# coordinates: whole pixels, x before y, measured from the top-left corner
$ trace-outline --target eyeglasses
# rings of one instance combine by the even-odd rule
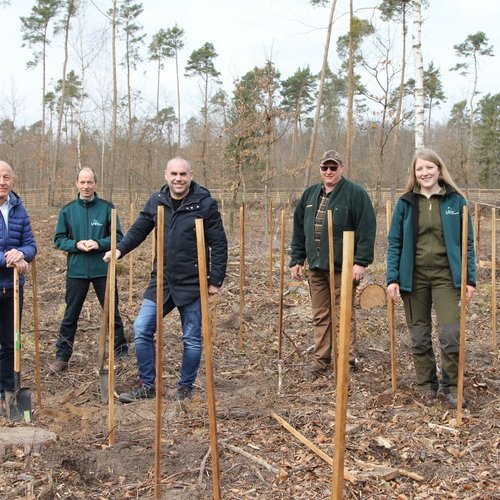
[[[332,166],[320,166],[320,168],[322,172],[326,172],[328,170],[335,172],[339,167],[339,165],[334,165]]]

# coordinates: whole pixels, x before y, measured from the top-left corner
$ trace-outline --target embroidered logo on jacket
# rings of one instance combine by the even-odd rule
[[[447,207],[446,211],[445,209],[445,214],[448,215],[459,215],[459,213],[458,211],[454,211],[451,207]]]
[[[97,220],[98,219],[93,219],[90,225],[93,226],[102,226],[104,225]]]

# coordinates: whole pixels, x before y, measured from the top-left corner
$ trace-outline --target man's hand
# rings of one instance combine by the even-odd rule
[[[219,287],[212,285],[209,284],[208,287],[208,293],[210,296],[218,294],[219,288]]]
[[[466,285],[466,301],[469,302],[473,297],[475,293],[475,287],[474,287],[470,285]]]
[[[14,265],[17,269],[20,274],[26,273],[28,271],[29,267],[28,263],[23,259],[21,260],[16,262]]]
[[[16,265],[19,262],[24,260],[24,253],[16,249],[12,249],[5,252],[4,255],[6,262],[7,267]]]
[[[291,276],[292,280],[297,280],[299,281],[303,279],[303,265],[297,264],[292,267],[291,268]]]
[[[105,262],[109,262],[111,259],[111,251],[107,251],[109,252],[106,252],[103,258],[103,259]],[[115,252],[116,258],[117,261],[120,258],[121,254],[120,250],[116,249],[116,254]]]
[[[97,250],[99,247],[97,242],[93,240],[81,240],[77,242],[76,247],[79,250],[83,252],[89,252],[93,250]]]
[[[366,268],[363,266],[356,264],[354,264],[353,269],[353,280],[356,281],[361,281],[364,277]]]

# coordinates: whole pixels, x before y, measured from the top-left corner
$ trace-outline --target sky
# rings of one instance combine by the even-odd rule
[[[312,7],[308,0],[187,0],[170,2],[166,0],[142,0],[144,11],[140,19],[147,35],[147,43],[160,28],[170,28],[176,23],[185,31],[185,46],[180,55],[181,73],[192,51],[198,49],[206,42],[211,42],[220,56],[214,60],[226,90],[230,95],[234,81],[256,66],[262,66],[266,60],[272,60],[285,80],[298,69],[309,65],[312,72],[320,72],[329,11],[329,7]],[[441,71],[443,86],[448,99],[441,111],[435,110],[434,117],[446,118],[453,103],[470,97],[471,81],[448,70],[459,61],[452,46],[463,42],[469,34],[484,30],[497,55],[500,51],[500,36],[498,26],[500,15],[500,1],[493,0],[430,0],[430,7],[423,12],[424,23],[422,33],[424,68],[432,61]],[[29,16],[34,0],[11,0],[11,6],[0,7],[0,45],[2,49],[0,88],[0,118],[12,116],[13,102],[16,110],[16,124],[29,124],[40,117],[41,83],[41,67],[29,70],[25,67],[31,56],[30,48],[23,48],[19,16]],[[479,90],[482,94],[499,92],[500,72],[497,56],[480,60],[479,77]],[[337,0],[330,54],[330,66],[334,68],[340,64],[335,48],[337,38],[347,32],[349,0]],[[143,94],[152,106],[155,98],[156,78],[154,65],[150,64],[146,72],[134,73],[132,82]],[[106,20],[102,13],[110,8],[112,0],[92,0],[87,9],[86,28],[89,32],[104,25]],[[61,77],[62,41],[53,37],[48,59],[47,74],[49,87]],[[162,104],[177,107],[173,61],[169,61],[162,76]],[[182,109],[191,114],[200,106],[200,93],[194,78],[182,82]],[[355,16],[369,18],[377,0],[354,0]],[[94,89],[105,88],[110,77],[109,62],[104,62],[101,74],[93,74]],[[74,59],[69,66],[79,72]],[[101,55],[105,61],[107,52]]]

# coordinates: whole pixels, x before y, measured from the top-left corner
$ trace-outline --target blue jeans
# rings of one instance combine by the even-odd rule
[[[187,305],[178,307],[180,314],[182,327],[183,353],[178,386],[192,387],[196,379],[201,359],[202,346],[201,333],[201,303],[199,298]],[[134,325],[135,348],[141,381],[145,386],[150,387],[155,386],[155,341],[154,337],[156,329],[156,303],[148,299],[144,299]],[[163,316],[167,315],[176,307],[171,297],[164,306]]]

